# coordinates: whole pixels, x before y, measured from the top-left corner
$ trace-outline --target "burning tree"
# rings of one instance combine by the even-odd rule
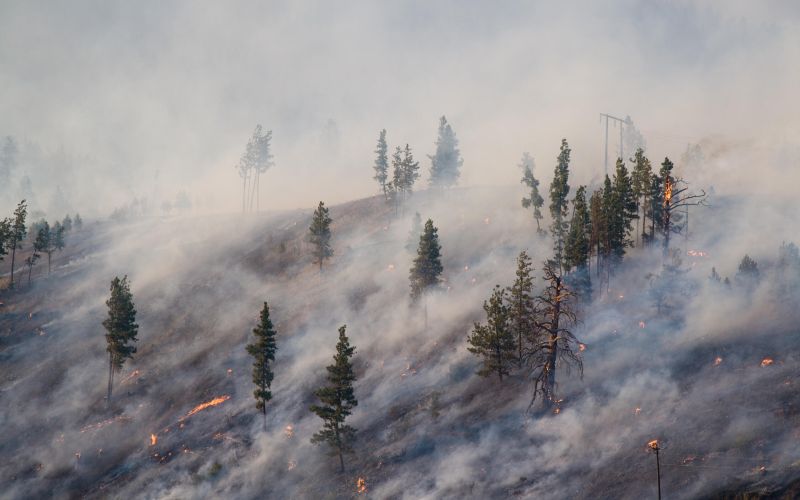
[[[136,351],[136,347],[130,344],[137,341],[138,325],[135,321],[136,317],[136,312],[128,280],[127,275],[122,278],[116,277],[112,280],[110,289],[111,295],[106,304],[109,310],[107,319],[102,323],[107,332],[105,336],[107,343],[107,351],[109,355],[109,373],[107,399],[109,403],[112,395],[113,379],[114,372],[121,370],[126,359],[131,358]]]
[[[323,420],[323,428],[314,435],[311,440],[312,444],[327,443],[338,456],[341,472],[345,470],[343,455],[348,452],[352,452],[352,444],[355,439],[356,429],[345,424],[346,417],[350,415],[353,409],[358,403],[354,394],[353,384],[355,380],[351,359],[355,351],[355,347],[351,347],[346,332],[346,324],[339,328],[339,340],[336,347],[337,351],[333,358],[335,362],[326,368],[328,373],[327,378],[329,385],[318,389],[315,394],[322,404],[313,406],[309,409]]]
[[[698,194],[688,194],[688,186],[685,181],[672,176],[673,163],[666,157],[661,166],[660,174],[657,179],[660,184],[661,219],[660,228],[663,234],[663,255],[667,258],[669,251],[670,237],[672,233],[681,233],[685,228],[686,224],[680,224],[681,215],[679,209],[687,209],[691,206],[706,205],[706,194],[703,190]]]
[[[559,364],[565,366],[569,372],[574,365],[583,376],[583,365],[579,353],[579,343],[568,327],[577,324],[577,317],[571,306],[574,295],[565,285],[563,278],[554,261],[548,260],[543,267],[543,278],[546,283],[544,290],[535,300],[539,314],[536,322],[537,334],[530,351],[527,355],[527,361],[531,371],[531,377],[534,384],[531,405],[535,402],[537,396],[541,394],[545,405],[550,408],[557,400],[555,396],[556,388],[556,370]]]
[[[334,253],[330,243],[331,237],[331,232],[330,228],[332,220],[329,216],[329,210],[325,206],[321,200],[313,215],[312,221],[309,229],[310,233],[309,239],[313,246],[313,251],[314,263],[319,265],[321,271],[324,260],[330,258]]]
[[[540,222],[543,217],[541,211],[544,201],[540,193],[539,188],[540,181],[534,177],[533,171],[534,165],[534,160],[529,153],[525,152],[522,158],[519,166],[523,169],[523,176],[521,182],[527,186],[530,191],[529,197],[523,197],[521,201],[523,208],[532,208],[533,212],[533,216],[537,225],[537,234],[543,234],[544,232],[540,226]]]
[[[468,336],[469,351],[483,358],[482,368],[477,372],[479,376],[487,377],[496,372],[501,382],[504,375],[508,375],[513,364],[517,360],[515,350],[516,346],[514,335],[510,327],[510,311],[506,302],[508,298],[507,291],[498,285],[494,290],[489,300],[484,302],[484,307],[487,317],[487,324],[483,325],[475,322],[473,332]]]
[[[268,304],[264,302],[260,315],[260,321],[257,327],[252,332],[255,337],[254,343],[246,345],[246,350],[254,359],[252,377],[253,383],[257,386],[253,393],[256,400],[256,408],[263,413],[264,428],[266,431],[266,403],[273,398],[270,388],[274,376],[271,365],[275,358],[276,347],[276,332],[271,321]]]

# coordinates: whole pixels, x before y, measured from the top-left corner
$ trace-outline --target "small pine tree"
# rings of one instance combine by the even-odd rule
[[[388,159],[388,146],[386,140],[386,130],[382,129],[380,132],[375,152],[376,156],[375,162],[373,168],[375,172],[374,180],[377,181],[384,196],[388,196],[387,184],[389,164]]]
[[[74,226],[76,230],[80,230],[82,228],[83,224],[83,220],[78,212],[77,214],[76,212],[74,219]]]
[[[10,284],[10,288],[14,286],[14,276],[15,258],[16,250],[22,248],[21,244],[27,233],[25,222],[27,215],[27,207],[26,200],[21,200],[14,212],[14,216],[10,223],[10,230],[8,234],[7,240],[10,244],[12,252]]]
[[[390,193],[395,205],[395,212],[397,213],[404,194],[404,190],[405,182],[404,178],[405,174],[402,158],[402,148],[398,145],[392,155],[392,179],[390,187]]]
[[[446,116],[441,116],[438,131],[438,137],[436,143],[436,151],[434,155],[428,155],[431,161],[430,176],[429,182],[432,187],[447,188],[456,185],[460,176],[460,169],[463,163],[458,146],[458,142],[455,133],[450,125],[447,121]]]
[[[531,260],[526,251],[522,251],[518,256],[517,263],[516,278],[512,286],[508,288],[508,301],[509,326],[517,344],[517,361],[521,368],[528,344],[532,342],[535,331],[535,322],[536,310],[533,293],[533,281]]]
[[[315,396],[319,399],[321,404],[313,406],[309,409],[323,420],[323,428],[314,435],[311,440],[312,444],[327,443],[339,458],[341,473],[345,470],[343,454],[353,451],[352,446],[355,439],[356,429],[344,423],[358,402],[354,394],[353,384],[356,380],[352,365],[351,359],[355,352],[355,346],[351,347],[346,332],[346,324],[339,329],[339,337],[334,358],[334,363],[326,368],[328,385],[315,391]]]
[[[409,144],[406,144],[403,152],[402,167],[403,189],[404,193],[411,193],[413,189],[413,186],[419,176],[419,162],[415,161]]]
[[[4,260],[4,256],[8,254],[8,248],[10,244],[11,231],[13,220],[9,218],[5,218],[0,221],[0,261]]]
[[[433,224],[432,220],[428,219],[425,224],[423,231],[420,237],[417,252],[417,256],[414,260],[410,273],[411,297],[415,300],[422,296],[427,289],[438,286],[443,268],[441,261],[441,249],[438,238],[438,230]]]
[[[331,232],[330,228],[332,220],[329,216],[329,210],[325,206],[321,200],[313,215],[312,221],[309,229],[310,233],[309,239],[313,246],[313,263],[318,264],[321,272],[324,260],[330,258],[334,253],[330,243],[331,239]]]
[[[64,227],[65,232],[70,232],[72,228],[73,224],[73,222],[69,214],[67,214],[64,218],[62,222],[62,226]]]
[[[61,251],[65,247],[64,228],[59,221],[56,221],[53,226],[51,230],[52,236],[52,246],[54,251]]]
[[[113,382],[113,373],[121,370],[126,359],[132,358],[137,349],[133,343],[137,342],[138,326],[136,322],[136,311],[127,275],[121,279],[116,277],[112,280],[110,288],[111,296],[106,302],[108,309],[108,318],[102,323],[106,331],[107,351],[109,355],[109,372],[107,398],[107,403],[111,401]]]
[[[736,277],[737,282],[744,284],[746,286],[752,286],[758,283],[760,279],[760,274],[757,263],[756,261],[746,254],[742,259],[738,267],[738,271]]]
[[[568,183],[570,155],[571,151],[566,139],[563,139],[560,148],[560,152],[554,172],[554,177],[550,187],[550,211],[552,218],[551,231],[554,242],[554,257],[556,265],[561,269],[563,262],[563,248],[569,225],[566,219],[568,211],[568,202],[567,198],[569,193],[570,187]]]
[[[264,429],[266,430],[266,403],[272,399],[271,384],[274,376],[271,365],[274,361],[277,348],[276,341],[276,332],[271,321],[268,303],[264,302],[260,315],[259,324],[252,331],[256,341],[246,346],[246,350],[254,359],[253,365],[252,380],[256,387],[254,394],[256,401],[256,408],[262,412]]]
[[[527,186],[530,191],[529,197],[523,197],[521,201],[523,208],[533,208],[533,216],[537,225],[537,234],[543,234],[544,232],[540,226],[540,222],[543,217],[541,211],[544,201],[539,190],[539,180],[535,178],[533,173],[534,165],[534,160],[529,153],[525,152],[519,165],[523,170],[523,175],[521,182]]]
[[[50,226],[45,220],[38,230],[36,238],[34,242],[34,256],[39,252],[47,253],[48,257],[48,274],[50,274],[51,268],[51,256],[53,249],[53,235]]]
[[[483,358],[482,367],[476,374],[486,377],[496,373],[502,383],[503,376],[510,374],[511,366],[517,362],[515,339],[509,324],[509,309],[506,303],[508,299],[506,290],[497,285],[494,290],[489,300],[484,302],[484,307],[487,317],[487,325],[482,325],[476,322],[472,332],[468,337],[469,351]]]

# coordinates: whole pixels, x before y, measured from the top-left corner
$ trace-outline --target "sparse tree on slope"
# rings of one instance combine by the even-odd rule
[[[376,156],[375,162],[373,167],[376,175],[373,177],[378,183],[384,196],[388,196],[387,185],[389,164],[388,159],[388,146],[386,140],[386,130],[382,129],[380,132],[375,152]]]
[[[518,366],[522,366],[527,346],[534,340],[536,311],[533,293],[533,281],[531,259],[524,250],[518,255],[517,264],[516,279],[512,286],[508,288],[508,304],[509,326],[513,336],[516,340],[517,358]]]
[[[537,225],[537,233],[541,234],[545,232],[540,228],[540,222],[543,217],[541,211],[544,201],[539,191],[539,180],[535,178],[533,172],[534,164],[534,160],[529,153],[525,152],[519,165],[523,170],[523,176],[521,182],[527,186],[530,191],[529,197],[523,197],[521,201],[523,208],[532,208],[533,212],[533,216]]]
[[[11,231],[13,220],[9,218],[5,218],[0,221],[0,261],[3,260],[5,255],[7,255],[10,244]]]
[[[27,214],[27,209],[26,200],[21,200],[14,212],[14,217],[11,223],[8,238],[12,253],[10,284],[12,288],[14,285],[14,276],[15,258],[16,250],[22,248],[21,243],[25,237],[26,233],[26,229],[25,222]]]
[[[507,291],[498,285],[494,289],[492,295],[489,300],[484,302],[484,307],[487,317],[487,324],[483,325],[476,322],[473,331],[468,337],[469,351],[483,358],[481,369],[476,373],[481,376],[486,377],[496,373],[502,383],[503,376],[509,374],[512,366],[517,363],[515,339],[509,324],[509,309],[507,305]]]
[[[76,212],[74,219],[74,225],[77,231],[81,229],[83,224],[83,220],[78,212],[77,214]]]
[[[64,227],[64,231],[66,232],[70,232],[72,228],[73,222],[69,214],[67,214],[64,218],[62,222],[62,226]]]
[[[311,440],[312,444],[327,443],[339,458],[341,473],[345,470],[343,455],[352,451],[352,445],[355,439],[356,429],[345,424],[346,419],[358,403],[355,397],[353,385],[356,379],[353,370],[351,359],[355,351],[355,347],[351,347],[346,332],[346,324],[339,328],[339,338],[336,348],[337,352],[334,356],[334,363],[326,368],[328,385],[315,391],[315,395],[320,401],[320,405],[314,405],[309,409],[323,420],[323,428],[314,435]]]
[[[747,286],[754,286],[760,279],[760,274],[757,263],[756,261],[746,254],[742,259],[738,267],[738,271],[736,275],[736,281]]]
[[[330,258],[333,254],[333,250],[330,243],[331,239],[331,232],[330,227],[332,220],[329,216],[329,210],[325,206],[321,200],[318,206],[314,213],[310,227],[310,234],[309,239],[313,246],[313,251],[314,263],[319,265],[321,271],[324,260]]]
[[[417,256],[414,260],[410,273],[411,298],[415,301],[421,297],[425,299],[427,290],[439,285],[443,268],[441,261],[441,247],[438,240],[438,229],[433,226],[432,220],[428,219],[426,223],[418,245]],[[427,326],[427,300],[424,301],[424,311],[425,323]]]
[[[457,184],[460,174],[460,169],[463,163],[458,146],[458,141],[454,132],[444,116],[441,116],[436,144],[436,151],[434,155],[428,155],[431,161],[430,178],[430,183],[431,187],[448,188]]]
[[[51,233],[52,245],[53,251],[61,251],[65,247],[64,228],[60,222],[56,221],[51,229]]]
[[[45,220],[44,224],[38,229],[36,239],[34,243],[34,251],[37,251],[47,253],[48,257],[48,275],[51,273],[51,256],[53,251],[55,250],[54,245],[54,234],[49,225]]]
[[[556,369],[560,364],[569,370],[573,367],[578,368],[582,377],[583,367],[576,338],[569,328],[577,323],[577,317],[571,306],[573,294],[566,286],[558,268],[553,261],[547,261],[543,268],[543,275],[546,285],[542,293],[537,297],[536,301],[540,316],[537,322],[538,337],[532,348],[528,361],[534,386],[531,404],[535,402],[536,397],[540,394],[546,407],[551,407],[559,401],[556,396]]]
[[[121,279],[116,277],[112,280],[110,290],[111,294],[106,303],[108,307],[108,318],[102,322],[106,331],[107,351],[109,355],[109,372],[107,398],[107,403],[111,400],[113,384],[113,373],[121,370],[126,359],[132,358],[137,349],[133,343],[137,342],[138,326],[136,322],[136,311],[127,276]]]
[[[550,187],[550,211],[552,218],[551,231],[554,241],[554,257],[556,266],[561,270],[563,263],[563,251],[564,243],[568,229],[568,223],[566,219],[568,212],[568,202],[567,198],[569,193],[570,187],[568,183],[570,155],[570,149],[566,139],[562,139],[560,151],[554,171],[554,177]]]
[[[246,345],[246,350],[254,359],[253,365],[252,380],[256,387],[254,394],[257,409],[261,411],[263,415],[264,428],[266,431],[266,404],[272,399],[271,384],[274,376],[272,368],[277,348],[276,341],[276,332],[271,321],[268,303],[264,302],[260,315],[259,324],[253,329],[254,343]]]

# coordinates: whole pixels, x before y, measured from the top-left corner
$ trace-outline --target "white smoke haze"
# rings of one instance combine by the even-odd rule
[[[9,215],[23,194],[30,197],[31,221],[81,212],[85,226],[68,234],[67,248],[53,257],[53,274],[37,263],[29,288],[17,255],[20,288],[0,291],[0,488],[1,498],[354,498],[357,478],[366,478],[368,498],[647,498],[656,496],[655,458],[647,449],[648,440],[660,439],[662,483],[666,498],[713,498],[730,491],[792,494],[800,476],[800,400],[797,389],[800,282],[776,267],[781,242],[799,243],[800,128],[799,10],[793,2],[628,2],[570,4],[513,2],[290,3],[5,3],[0,8],[0,133],[19,143],[19,159],[0,195],[1,218]],[[476,376],[479,360],[467,351],[466,337],[494,286],[512,284],[518,252],[531,255],[539,290],[542,262],[552,256],[552,239],[537,235],[530,210],[522,209],[519,158],[529,150],[545,201],[543,229],[550,226],[548,190],[560,140],[566,136],[573,151],[569,184],[594,190],[603,180],[603,112],[632,117],[644,137],[654,169],[668,155],[693,192],[709,191],[709,207],[691,208],[688,235],[671,240],[685,270],[665,312],[658,315],[651,283],[663,269],[662,249],[629,249],[623,265],[583,311],[574,333],[583,344],[584,375],[558,370],[559,414],[531,407],[531,383],[521,371],[502,381]],[[310,411],[343,323],[355,348],[357,406],[348,422],[360,431],[343,475],[333,457],[308,441],[322,424]],[[113,404],[106,408],[107,356],[102,325],[112,277],[129,275],[140,324],[138,352],[116,376]],[[439,227],[446,281],[441,292],[428,297],[428,326],[409,300],[409,234],[416,211]],[[380,197],[372,179],[375,141],[386,127],[390,149],[409,142],[424,174],[400,214]],[[252,395],[251,360],[244,349],[265,300],[279,337],[266,431]],[[235,166],[256,123],[273,132],[274,166],[262,176],[261,213],[241,215],[241,184]],[[444,192],[424,189],[440,115],[453,125],[465,160],[459,188]],[[312,264],[307,234],[313,208],[322,199],[331,209],[334,256],[321,272]],[[763,278],[752,290],[736,280],[737,266],[746,253],[757,261]],[[219,396],[230,399],[187,417],[197,405]],[[613,166],[619,129],[610,129],[609,162]],[[702,159],[683,159],[688,144],[700,144]],[[730,287],[708,281],[712,267],[732,282]],[[181,191],[190,199],[191,208],[174,207]],[[11,269],[8,255],[0,264],[2,278]],[[128,216],[109,218],[121,206]]]

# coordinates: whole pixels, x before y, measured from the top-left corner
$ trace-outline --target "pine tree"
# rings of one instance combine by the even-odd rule
[[[541,211],[541,207],[543,206],[544,200],[539,191],[539,180],[535,178],[533,172],[534,164],[534,160],[529,153],[525,152],[519,165],[523,170],[523,177],[521,182],[527,186],[530,191],[529,197],[523,197],[521,201],[523,208],[527,208],[532,207],[533,211],[533,216],[537,225],[537,234],[543,234],[544,232],[540,226],[540,222],[543,217]]]
[[[646,157],[642,148],[638,148],[634,156],[631,160],[635,164],[634,169],[631,175],[633,193],[636,200],[636,212],[638,216],[641,208],[646,207],[651,188],[650,184],[653,174],[650,160]],[[644,215],[642,212],[642,216],[637,218],[636,238],[634,238],[635,242],[640,238],[645,228],[639,229],[640,221],[644,219]]]
[[[610,196],[607,216],[608,226],[609,254],[613,265],[619,265],[623,258],[626,248],[633,245],[630,235],[633,230],[632,221],[637,217],[635,196],[633,191],[631,179],[621,158],[617,160],[613,183]]]
[[[382,129],[380,132],[375,152],[376,156],[375,162],[373,167],[376,175],[373,177],[378,183],[384,196],[388,196],[387,184],[389,164],[388,161],[388,146],[386,140],[386,130]]]
[[[59,221],[56,221],[53,226],[51,230],[52,247],[54,251],[61,251],[65,247],[64,228]]]
[[[64,227],[64,231],[66,232],[70,232],[72,228],[73,222],[69,214],[67,214],[64,218],[62,222],[62,226]]]
[[[393,173],[390,187],[391,195],[393,199],[395,207],[395,211],[397,214],[404,192],[404,178],[405,172],[402,157],[402,149],[400,146],[396,146],[394,153],[392,155],[392,171]]]
[[[575,291],[578,296],[586,300],[591,299],[591,281],[589,269],[589,262],[591,247],[592,224],[590,211],[586,201],[586,186],[580,186],[576,191],[575,197],[572,201],[573,205],[573,214],[570,224],[570,228],[565,245],[564,269],[568,274],[568,283]]]
[[[346,419],[358,403],[354,394],[353,384],[356,380],[352,365],[351,359],[355,352],[355,347],[351,347],[346,332],[346,324],[339,328],[339,337],[334,358],[334,363],[326,368],[328,385],[315,391],[315,396],[319,399],[321,404],[313,406],[309,409],[323,420],[323,428],[314,435],[311,440],[312,444],[327,443],[339,457],[341,473],[345,470],[343,454],[353,451],[352,444],[355,439],[356,429],[345,424]]]
[[[410,273],[411,295],[412,299],[416,300],[424,294],[427,289],[438,286],[443,268],[441,261],[441,249],[438,238],[438,229],[433,226],[433,221],[429,218],[425,224],[423,231],[420,237],[417,252],[417,256],[414,260]]]
[[[457,184],[460,174],[460,169],[463,163],[458,146],[458,141],[454,132],[444,116],[441,116],[438,131],[438,137],[436,143],[436,151],[434,155],[428,155],[431,161],[430,178],[430,183],[431,187],[448,188]]]
[[[757,263],[756,261],[746,254],[742,259],[738,267],[738,271],[736,275],[736,281],[747,286],[751,287],[758,283],[760,279],[760,274]]]
[[[38,229],[36,238],[34,242],[34,252],[43,252],[48,254],[48,276],[51,271],[51,255],[54,249],[53,242],[54,236],[48,223],[45,220],[42,226]]]
[[[546,406],[551,407],[559,402],[556,396],[556,369],[559,364],[565,366],[568,370],[572,367],[577,368],[582,376],[583,370],[582,361],[578,352],[578,341],[568,327],[577,323],[577,317],[571,306],[573,294],[565,285],[559,270],[554,261],[547,261],[543,268],[543,275],[546,285],[541,294],[535,299],[540,316],[537,322],[538,336],[528,359],[534,384],[531,405],[535,402],[537,395],[541,395]]]
[[[590,241],[590,247],[596,256],[595,273],[597,277],[600,277],[601,264],[600,260],[603,254],[603,245],[607,238],[607,223],[603,203],[605,189],[601,188],[594,191],[590,199],[589,206],[591,230]]]
[[[535,322],[536,312],[533,291],[533,281],[531,260],[526,252],[522,251],[518,256],[517,263],[516,278],[512,286],[508,288],[508,305],[509,325],[511,332],[517,343],[516,350],[517,362],[521,368],[528,346],[533,340],[535,332]]]
[[[333,250],[330,243],[331,239],[331,232],[330,228],[332,220],[329,216],[329,211],[321,200],[318,206],[314,213],[310,227],[310,235],[309,239],[313,246],[313,251],[314,263],[318,265],[321,272],[324,260],[330,258],[333,254]]]
[[[259,201],[260,175],[267,171],[270,167],[274,165],[271,150],[272,131],[263,132],[262,126],[258,124],[247,144],[245,151],[236,167],[243,181],[242,202],[243,212],[252,211],[254,200],[256,205],[256,210],[259,210]]]
[[[9,218],[5,218],[0,221],[0,261],[3,261],[5,255],[7,255],[10,244],[11,231],[13,220]]]
[[[76,213],[74,219],[74,225],[76,229],[76,230],[80,230],[82,228],[83,222],[83,221],[79,213]]]
[[[7,240],[9,241],[12,253],[10,283],[10,287],[14,287],[14,276],[15,258],[16,250],[22,248],[21,243],[27,234],[25,223],[27,212],[26,200],[21,200],[14,212],[14,217],[10,225],[10,231]]]
[[[567,198],[570,188],[568,184],[570,155],[571,151],[566,139],[562,139],[560,151],[554,173],[554,177],[550,187],[550,211],[552,218],[551,231],[554,241],[554,257],[556,265],[561,269],[563,262],[563,251],[564,243],[568,229],[568,222],[565,220],[568,212],[568,203]]]
[[[106,331],[107,351],[109,355],[109,371],[107,400],[110,404],[113,384],[113,373],[121,370],[126,359],[132,358],[137,349],[133,343],[137,342],[138,325],[136,321],[136,310],[133,302],[133,298],[127,276],[120,279],[116,277],[112,280],[110,290],[111,294],[106,303],[108,307],[108,318],[102,323]]]
[[[406,144],[403,153],[402,165],[403,177],[403,188],[404,193],[411,193],[413,189],[413,186],[419,176],[419,163],[414,160],[413,154],[409,144]]]
[[[482,325],[476,322],[473,331],[468,337],[469,351],[483,358],[482,367],[476,374],[486,377],[496,373],[502,383],[503,375],[509,375],[512,365],[517,363],[515,339],[510,326],[509,308],[506,304],[508,299],[507,291],[498,285],[494,289],[492,295],[489,300],[484,302],[484,307],[487,317],[487,325]]]
[[[650,228],[648,233],[643,232],[644,241],[650,244],[656,243],[656,234],[662,230],[663,224],[663,191],[662,180],[657,174],[653,174],[650,179],[650,190],[646,198],[645,209],[645,222],[649,219]]]
[[[274,376],[271,365],[274,361],[277,347],[276,342],[276,332],[271,321],[268,303],[264,302],[260,315],[259,324],[251,331],[255,337],[254,343],[246,345],[246,350],[254,359],[253,365],[252,380],[256,387],[254,394],[256,401],[256,408],[261,411],[263,415],[264,428],[266,431],[266,403],[272,399],[271,384]]]

